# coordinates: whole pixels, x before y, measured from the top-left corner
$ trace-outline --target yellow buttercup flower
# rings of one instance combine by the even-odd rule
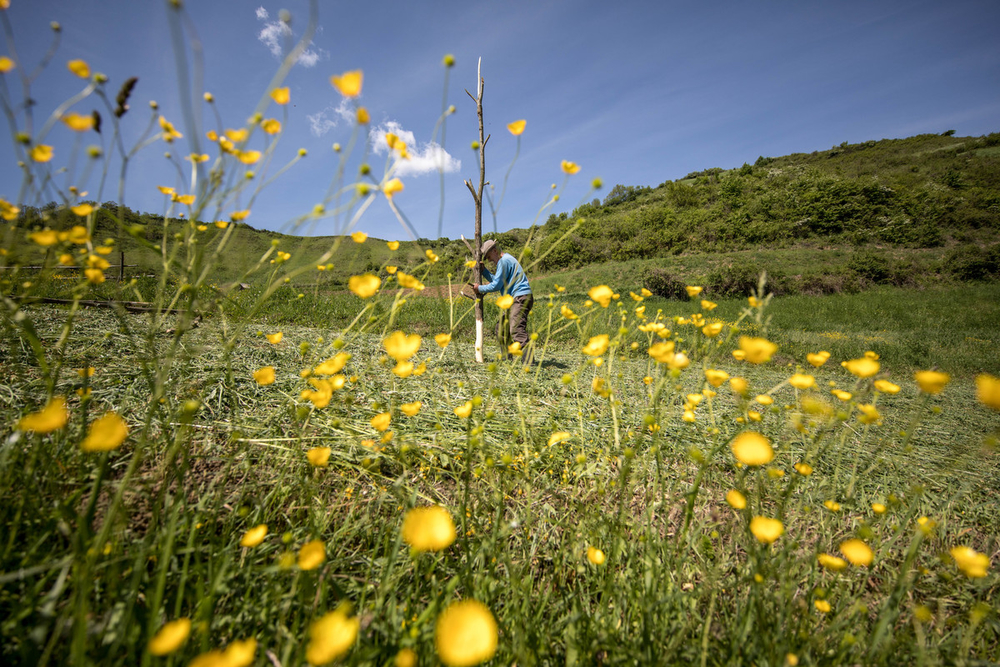
[[[263,386],[273,384],[275,380],[275,368],[272,366],[265,366],[253,372],[253,378],[258,384]]]
[[[601,356],[606,352],[609,346],[609,336],[605,334],[602,334],[597,336],[591,337],[587,345],[582,348],[583,353],[593,357]]]
[[[9,221],[16,220],[21,209],[2,198],[0,198],[0,218]]]
[[[401,378],[407,378],[414,373],[414,364],[408,361],[400,361],[391,370],[392,373]]]
[[[830,604],[826,600],[820,599],[814,600],[814,607],[822,613],[829,613],[832,608]]]
[[[588,546],[586,554],[588,561],[593,565],[599,566],[604,564],[606,560],[606,557],[603,551],[593,546]]]
[[[320,468],[328,466],[332,450],[330,447],[315,447],[307,450],[306,455],[308,461],[312,466]]]
[[[99,452],[115,450],[123,443],[129,431],[123,419],[114,412],[108,412],[90,424],[87,435],[79,446],[85,452]]]
[[[867,566],[871,564],[873,560],[873,550],[860,539],[853,538],[845,541],[840,544],[839,549],[849,562],[858,566]]]
[[[959,568],[968,578],[981,578],[986,576],[990,563],[989,557],[985,554],[980,553],[967,546],[958,546],[951,549],[949,552]]]
[[[470,599],[451,603],[439,616],[435,628],[435,644],[438,656],[447,667],[470,667],[491,659],[496,651],[498,635],[496,622],[488,608],[477,600]]]
[[[841,508],[840,504],[832,500],[828,500],[823,503],[826,508],[832,512],[838,512]]]
[[[398,271],[396,275],[396,279],[400,287],[412,289],[419,291],[423,290],[425,286],[419,279],[402,271]]]
[[[340,372],[345,366],[350,357],[349,353],[341,352],[333,357],[328,359],[315,367],[311,373],[318,375],[334,375]]]
[[[580,166],[573,162],[562,160],[561,163],[561,169],[567,174],[572,175],[578,173],[580,170]]]
[[[274,89],[271,93],[271,97],[274,102],[280,105],[286,105],[290,100],[290,89],[286,87]]]
[[[1000,410],[1000,378],[994,377],[988,374],[981,374],[976,377],[977,399],[985,405],[995,410]]]
[[[234,222],[239,222],[245,219],[250,215],[251,211],[249,209],[245,209],[247,210],[235,211],[230,214],[230,220]]]
[[[400,650],[396,655],[394,659],[394,663],[395,667],[416,667],[418,659],[415,651],[412,648],[406,647]]]
[[[93,115],[84,115],[73,112],[62,115],[60,120],[68,127],[74,131],[80,132],[87,131],[93,128],[95,123]]]
[[[707,337],[712,338],[719,335],[723,328],[724,324],[721,322],[713,322],[706,325],[702,328],[702,333]]]
[[[363,74],[362,70],[347,71],[339,76],[333,76],[330,80],[332,85],[345,97],[357,97],[361,93],[363,81]]]
[[[468,401],[460,406],[454,408],[454,414],[461,418],[467,418],[471,415],[473,407],[472,401]]]
[[[569,307],[564,304],[560,309],[560,313],[563,317],[567,319],[572,320],[578,319],[578,317]]]
[[[730,447],[736,459],[745,465],[752,466],[762,466],[772,461],[774,457],[774,452],[768,439],[759,433],[752,431],[744,431],[736,436],[730,443]]]
[[[671,341],[664,341],[653,344],[649,347],[647,353],[655,360],[660,363],[670,363],[674,357],[675,342]]]
[[[419,412],[423,404],[419,401],[413,401],[415,402],[400,404],[400,411],[409,416],[414,416],[419,413]]]
[[[840,400],[845,402],[850,401],[853,396],[851,393],[846,391],[837,389],[832,389],[831,393]]]
[[[14,69],[15,65],[14,61],[10,58],[6,56],[2,56],[0,59],[0,73],[6,74],[7,73]]]
[[[507,128],[510,133],[515,136],[520,136],[523,132],[526,126],[526,120],[522,119],[523,120],[518,120],[508,124]]]
[[[880,364],[876,361],[866,356],[861,358],[842,362],[842,365],[852,374],[860,378],[867,378],[876,375],[880,369]]]
[[[731,389],[737,394],[746,398],[749,388],[749,383],[745,378],[739,377],[732,377],[729,382]]]
[[[777,349],[777,345],[763,338],[758,338],[741,336],[739,340],[739,348],[745,354],[744,359],[749,362],[755,364],[760,364],[768,362]]]
[[[388,411],[375,415],[370,421],[373,428],[380,432],[384,432],[389,428],[391,421],[391,415]]]
[[[279,133],[282,127],[281,122],[275,119],[266,119],[261,122],[261,128],[266,134],[273,135]]]
[[[759,516],[754,516],[750,523],[750,530],[757,540],[765,544],[771,544],[784,534],[784,528],[783,524],[780,520]]]
[[[163,625],[150,641],[148,645],[149,652],[155,656],[165,656],[179,649],[187,640],[190,634],[191,622],[189,618],[180,618]]]
[[[262,152],[255,150],[248,151],[239,151],[236,155],[237,159],[243,164],[250,165],[256,164],[262,157]]]
[[[950,381],[950,375],[944,372],[932,371],[928,370],[915,373],[915,379],[921,391],[928,394],[939,394]]]
[[[170,143],[175,139],[183,138],[183,134],[177,131],[174,126],[161,115],[158,119],[159,124],[163,132],[162,133],[161,137],[165,142]]]
[[[394,178],[384,184],[382,188],[383,194],[388,198],[392,198],[394,194],[404,190],[404,186],[400,179]]]
[[[57,244],[59,240],[57,232],[49,229],[37,232],[33,232],[29,235],[29,239],[36,244],[43,247],[49,247]]]
[[[807,354],[807,360],[812,366],[817,367],[823,366],[830,357],[830,353],[826,351],[819,351],[821,352]]]
[[[363,274],[349,277],[348,286],[351,292],[364,299],[370,298],[376,294],[381,285],[381,278],[372,274]]]
[[[53,146],[41,144],[32,147],[28,152],[31,159],[36,162],[43,163],[51,161],[53,157]]]
[[[276,344],[280,343],[283,338],[283,332],[277,332],[273,334],[266,334],[265,336],[269,343],[277,345]]]
[[[497,298],[496,303],[497,307],[502,310],[508,310],[513,304],[513,296],[508,294],[509,295],[503,295]]]
[[[403,361],[407,361],[416,354],[420,347],[422,338],[418,334],[406,335],[401,331],[397,331],[384,339],[383,344],[389,356],[398,362]]]
[[[788,383],[792,386],[798,389],[803,390],[815,387],[816,385],[815,378],[810,375],[797,373],[789,378]]]
[[[388,241],[386,244],[389,249],[393,251],[397,250],[400,246],[400,242],[398,241]]]
[[[861,423],[866,425],[876,423],[881,419],[881,415],[878,411],[875,405],[869,404],[860,404],[856,406],[861,414],[858,419]]]
[[[356,114],[356,119],[358,124],[365,125],[370,122],[370,114],[365,107],[358,107]]]
[[[706,369],[704,372],[707,382],[713,387],[719,388],[725,381],[729,379],[729,375],[724,371],[710,369]]]
[[[68,422],[69,414],[65,404],[65,399],[61,396],[55,396],[49,400],[43,409],[37,412],[28,414],[20,419],[17,424],[17,430],[45,434],[63,428]]]
[[[608,307],[614,295],[613,291],[606,285],[599,285],[591,288],[588,292],[589,298],[598,303],[604,308]]]
[[[220,663],[226,667],[252,667],[257,646],[257,639],[251,638],[246,640],[237,640],[230,643],[222,653],[222,658]]]
[[[402,531],[402,538],[412,549],[418,552],[440,551],[450,546],[456,539],[455,527],[450,513],[443,507],[437,505],[413,508],[407,512],[403,522]]]
[[[803,462],[799,462],[794,465],[794,467],[799,474],[803,476],[810,476],[813,472],[813,468],[809,465]]]
[[[702,286],[686,286],[685,289],[687,294],[689,298],[694,298],[698,296],[702,292],[703,288]]]
[[[351,238],[355,243],[362,244],[367,240],[368,236],[365,232],[361,231],[356,231],[351,234]]]
[[[67,67],[76,77],[87,79],[90,75],[90,69],[88,64],[83,60],[78,59],[74,60],[67,61]]]
[[[746,508],[747,504],[747,500],[744,494],[737,490],[731,489],[726,496],[726,502],[733,508],[739,510]]]
[[[346,655],[355,643],[360,627],[360,620],[356,617],[349,616],[349,609],[346,605],[326,614],[310,625],[309,633],[310,639],[306,651],[306,659],[312,665],[323,665]]]
[[[572,437],[570,433],[565,431],[556,431],[551,434],[548,440],[548,445],[551,446],[567,441]]]
[[[826,553],[823,553],[818,555],[817,559],[820,566],[833,571],[840,571],[847,567],[847,562],[840,558]]]
[[[314,540],[303,545],[298,554],[298,565],[300,569],[308,571],[319,567],[326,559],[325,546],[323,542],[319,540]]]
[[[887,509],[885,505],[881,503],[872,503],[871,508],[875,514],[881,514],[885,513]]]
[[[874,388],[881,393],[892,395],[898,393],[901,389],[901,387],[885,379],[879,379],[874,382]]]
[[[436,343],[439,347],[443,348],[447,347],[451,340],[451,335],[447,333],[443,333],[435,335],[434,339]]]
[[[226,129],[224,133],[227,138],[235,144],[245,141],[249,135],[249,131],[245,128],[241,128],[239,129]]]
[[[268,533],[268,528],[266,524],[261,524],[246,531],[240,541],[240,546],[247,548],[251,548],[261,544]]]

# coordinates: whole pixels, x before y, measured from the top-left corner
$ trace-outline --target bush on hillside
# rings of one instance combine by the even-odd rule
[[[705,290],[707,294],[715,298],[741,298],[749,296],[757,287],[761,271],[760,265],[744,260],[738,260],[732,263],[715,268],[709,275],[705,283]],[[767,269],[767,291],[776,295],[788,294],[791,290],[789,281],[783,272]]]
[[[1000,277],[1000,244],[995,244],[988,248],[982,248],[973,244],[967,244],[959,247],[951,251],[946,260],[946,270],[959,280],[968,281],[988,280]]]
[[[643,286],[655,295],[664,298],[673,299],[683,301],[689,300],[685,283],[677,279],[666,270],[657,268],[650,268],[645,270],[642,276],[642,282]]]

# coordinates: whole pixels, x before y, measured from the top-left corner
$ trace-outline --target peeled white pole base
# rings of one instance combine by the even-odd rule
[[[483,320],[476,320],[476,331],[475,354],[477,363],[484,363],[483,350]]]

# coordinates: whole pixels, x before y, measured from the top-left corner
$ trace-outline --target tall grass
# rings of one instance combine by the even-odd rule
[[[107,286],[93,234],[94,212],[80,209],[82,232],[22,228],[14,218],[4,231],[3,364],[0,526],[0,655],[6,664],[437,664],[900,664],[977,663],[998,654],[1000,623],[991,605],[1000,582],[992,565],[1000,526],[990,492],[997,487],[997,380],[985,373],[974,390],[970,374],[994,363],[966,351],[955,377],[911,373],[925,360],[902,351],[960,299],[945,296],[922,317],[872,298],[872,304],[771,300],[761,284],[751,301],[663,303],[597,286],[575,296],[538,294],[529,367],[503,361],[476,365],[466,334],[470,304],[409,296],[435,261],[400,262],[400,273],[357,275],[344,296],[294,291],[295,279],[327,262],[333,247],[296,266],[279,242],[230,284],[209,279],[234,229],[201,243],[198,215],[238,193],[242,162],[220,143],[216,179],[201,179],[190,226],[157,239],[161,261],[155,281],[121,286],[119,298],[135,295],[154,304],[154,312],[84,311],[79,303]],[[864,340],[828,346],[817,302],[855,313],[843,335],[867,334],[857,318],[893,319],[910,332],[893,343]],[[64,253],[92,269],[74,280],[68,308],[37,305]],[[369,198],[391,193],[392,166],[372,184],[333,183],[354,198],[332,214],[350,222]],[[965,331],[987,335],[989,310],[965,318]],[[31,162],[29,178],[47,178],[49,162]],[[22,267],[30,262],[48,267],[30,280]],[[180,3],[168,3],[172,22],[184,17]]]

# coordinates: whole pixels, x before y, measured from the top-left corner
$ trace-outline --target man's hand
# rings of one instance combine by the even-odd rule
[[[473,283],[468,283],[464,285],[461,291],[462,296],[475,300],[478,296],[478,291]]]

